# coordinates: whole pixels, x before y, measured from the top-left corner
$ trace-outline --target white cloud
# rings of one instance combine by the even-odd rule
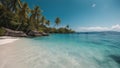
[[[116,24],[118,25],[114,25],[110,27],[102,27],[98,26],[94,27],[80,27],[79,26],[78,31],[84,32],[89,31],[120,31],[120,24]]]
[[[92,5],[93,8],[97,6],[96,5],[95,3],[93,4]]]
[[[118,24],[113,26],[112,25],[112,29],[118,31],[120,31],[120,25]]]

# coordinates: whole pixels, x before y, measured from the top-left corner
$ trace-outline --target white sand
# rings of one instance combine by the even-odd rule
[[[2,45],[14,42],[14,41],[18,40],[18,38],[6,36],[2,36],[1,38],[0,36],[0,45]]]

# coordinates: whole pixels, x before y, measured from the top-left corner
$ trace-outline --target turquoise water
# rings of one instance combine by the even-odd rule
[[[50,65],[54,67],[49,67],[49,64],[48,67],[49,68],[81,68],[120,68],[120,35],[118,34],[53,34],[48,37],[41,37],[33,38],[34,43],[39,44],[35,46],[41,46],[47,49],[53,55],[49,55],[50,58],[51,56],[52,62],[54,64]],[[42,45],[39,45],[40,44]]]
[[[14,43],[5,46],[1,46],[0,49],[0,68],[120,68],[120,34],[112,34],[106,33],[108,34],[95,33],[91,34],[85,33],[78,34],[74,33],[76,34],[52,34],[49,36],[43,37],[39,37],[23,39]]]

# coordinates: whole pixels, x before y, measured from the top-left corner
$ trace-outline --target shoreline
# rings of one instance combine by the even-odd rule
[[[0,45],[2,45],[15,42],[16,41],[20,39],[16,37],[6,36],[1,36],[0,39]]]

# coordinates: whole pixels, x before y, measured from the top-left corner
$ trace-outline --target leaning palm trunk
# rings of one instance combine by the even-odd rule
[[[20,7],[21,9],[22,7],[22,5],[20,0],[17,0]]]

